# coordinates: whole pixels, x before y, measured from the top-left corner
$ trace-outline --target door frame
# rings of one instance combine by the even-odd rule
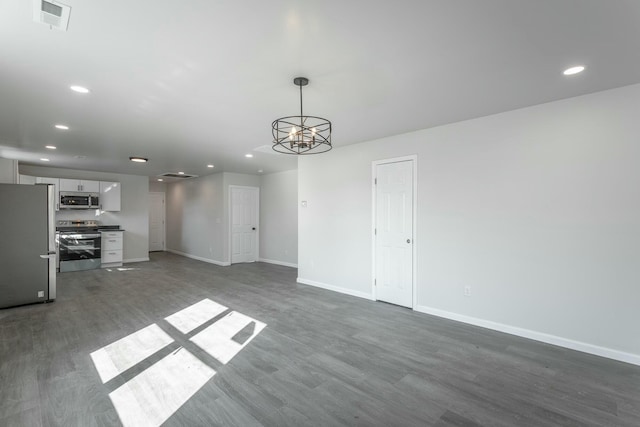
[[[163,245],[162,251],[166,251],[166,193],[164,192],[149,192],[149,195],[162,195],[163,205],[162,209],[163,211],[163,228],[162,226],[163,234]]]
[[[255,262],[258,262],[259,258],[259,244],[260,242],[259,237],[261,229],[260,228],[260,187],[235,185],[228,185],[228,213],[227,211],[228,218],[228,259],[229,265],[232,265],[232,214],[233,210],[232,201],[232,189],[255,189],[257,193],[256,202],[256,240],[256,257]]]
[[[374,301],[378,301],[376,290],[376,221],[377,200],[376,171],[378,165],[408,161],[412,161],[413,191],[412,234],[413,249],[412,254],[412,304],[411,309],[414,310],[417,305],[417,291],[416,287],[417,279],[417,255],[418,249],[416,240],[417,232],[417,182],[417,170],[418,156],[415,154],[406,156],[377,160],[372,161],[372,176],[371,180],[372,196],[372,223],[371,227],[372,247],[372,272],[371,281],[372,297]]]

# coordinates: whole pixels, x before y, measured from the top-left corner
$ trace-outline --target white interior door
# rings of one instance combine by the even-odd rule
[[[163,251],[165,248],[164,241],[165,243],[165,197],[164,193],[149,193],[149,251]]]
[[[413,228],[414,196],[414,160],[375,164],[375,228],[374,232],[375,240],[375,293],[378,300],[412,308],[413,304],[414,267],[413,263],[414,237]]]
[[[254,187],[248,187],[230,186],[230,207],[231,229],[231,263],[252,262],[256,262],[258,255],[258,227],[259,195],[258,188]]]

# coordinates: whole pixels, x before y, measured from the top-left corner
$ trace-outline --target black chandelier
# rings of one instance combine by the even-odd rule
[[[308,85],[309,81],[306,77],[296,77],[293,81],[300,89],[300,115],[283,117],[272,122],[273,150],[281,153],[298,155],[317,154],[331,150],[331,132],[332,126],[330,121],[326,119],[314,116],[303,116],[302,87]]]

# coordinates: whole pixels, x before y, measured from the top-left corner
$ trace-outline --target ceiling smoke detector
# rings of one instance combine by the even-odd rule
[[[33,19],[35,22],[42,23],[58,30],[67,31],[71,7],[53,0],[33,0]]]

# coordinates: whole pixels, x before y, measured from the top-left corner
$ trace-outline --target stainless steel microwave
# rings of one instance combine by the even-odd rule
[[[67,192],[60,192],[60,209],[100,209],[99,200],[99,193]]]

